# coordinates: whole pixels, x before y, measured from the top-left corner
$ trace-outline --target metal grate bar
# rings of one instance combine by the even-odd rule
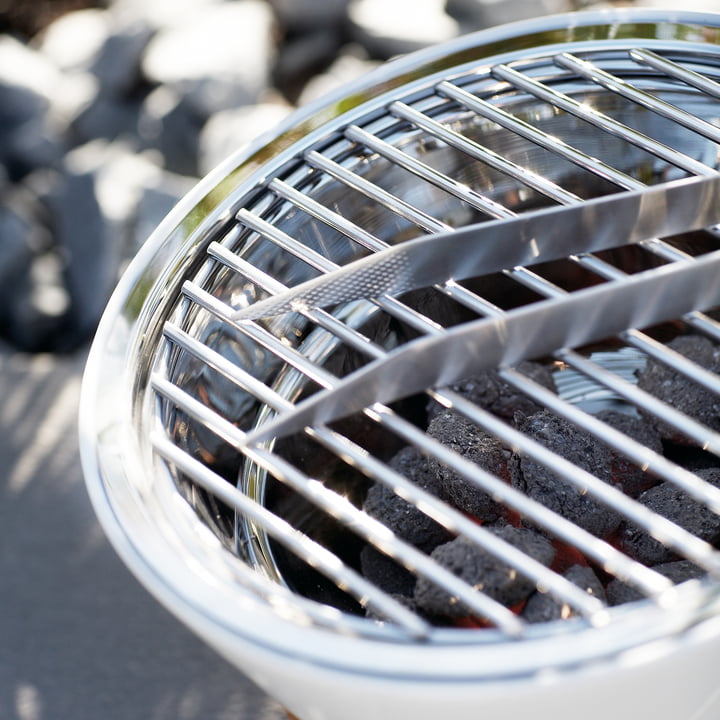
[[[471,610],[488,619],[499,628],[511,636],[519,636],[523,631],[524,623],[510,610],[477,589],[470,586],[456,575],[441,566],[428,556],[398,538],[381,523],[357,508],[344,498],[301,472],[272,453],[258,449],[244,450],[249,458],[300,493],[314,504],[348,526],[378,549],[415,573],[428,578],[467,605]]]
[[[645,187],[643,183],[600,160],[568,144],[560,138],[548,134],[531,124],[447,81],[442,81],[436,88],[439,93],[456,101],[481,116],[549,151],[596,175],[627,189],[638,189]]]
[[[680,412],[629,382],[607,371],[573,351],[565,349],[558,352],[555,356],[609,389],[630,403],[659,418],[699,445],[704,450],[720,456],[720,435]]]
[[[492,68],[492,73],[497,79],[504,80],[514,86],[525,91],[610,133],[694,175],[706,175],[716,173],[714,169],[678,151],[635,130],[573,98],[557,91],[529,77],[506,65],[499,65]]]
[[[364,146],[383,157],[468,204],[478,210],[495,218],[508,217],[508,210],[504,206],[446,175],[360,128],[353,125],[346,129],[345,136],[350,140]]]
[[[363,247],[376,252],[387,247],[387,244],[342,216],[281,180],[275,178],[269,185],[270,190],[300,209],[346,236]]]
[[[356,330],[349,327],[330,313],[321,309],[309,309],[301,308],[298,312],[319,326],[325,329],[356,350],[373,358],[380,357],[385,353],[379,346],[367,337]],[[208,253],[220,261],[227,267],[245,277],[269,293],[274,294],[285,291],[287,287],[251,264],[242,260],[224,246],[214,243],[208,247]]]
[[[417,615],[343,563],[337,556],[293,527],[285,521],[248,497],[204,465],[161,436],[155,434],[151,440],[155,451],[190,477],[202,487],[249,518],[266,532],[301,559],[326,576],[365,606],[394,621],[414,638],[426,638],[431,630],[430,626]],[[158,378],[153,378],[152,385],[155,390],[190,415],[200,410],[197,403],[174,386]],[[223,434],[230,430],[214,426],[213,430]]]
[[[376,202],[428,232],[441,232],[451,230],[451,226],[433,217],[402,199],[383,189],[347,168],[322,155],[316,151],[310,151],[304,155],[304,159],[310,166],[323,171],[332,177]]]
[[[284,250],[325,273],[338,269],[339,265],[324,257],[262,219],[245,210],[238,212],[238,221],[261,234]],[[431,331],[440,332],[443,328],[438,324],[431,321],[394,298],[389,296],[381,296],[372,300],[378,306],[390,314],[422,332]]]
[[[308,432],[326,447],[371,478],[386,485],[399,495],[449,530],[465,537],[517,569],[537,584],[598,623],[605,605],[599,599],[588,594],[569,581],[491,533],[470,519],[464,514],[413,483],[384,463],[378,460],[347,438],[323,428],[315,428]],[[381,424],[388,425],[387,420],[392,414],[389,408],[383,408],[376,418]]]
[[[671,366],[682,374],[701,384],[714,393],[720,393],[720,379],[716,374],[688,361],[683,356],[638,330],[633,329],[621,334],[621,338],[643,352]],[[626,277],[627,274],[593,255],[581,255],[576,258],[579,263],[608,280]],[[697,311],[683,317],[684,321],[699,329],[708,328],[708,323],[712,323],[712,332],[707,333],[712,337],[720,341],[720,329],[717,324],[701,312]],[[652,243],[657,246],[666,243]],[[692,259],[688,255],[685,261]]]
[[[649,66],[702,91],[707,94],[720,98],[720,84],[699,73],[690,70],[661,56],[654,52],[643,48],[629,50],[629,55],[634,60]]]
[[[632,585],[648,597],[655,597],[669,589],[671,585],[668,580],[654,571],[641,565],[610,545],[521,492],[439,442],[415,426],[379,405],[374,405],[371,411],[391,429],[407,441],[417,446],[460,474],[467,480],[548,532],[552,536],[567,542],[595,561],[609,573]],[[494,427],[494,423],[499,421],[451,391],[444,389],[430,392],[430,396],[445,406],[459,409],[473,421],[487,428]],[[554,460],[557,456],[543,448]],[[579,469],[570,464],[572,474]],[[511,439],[509,445],[514,446]]]
[[[163,335],[176,346],[189,353],[233,382],[240,388],[249,393],[273,409],[280,411],[291,408],[292,404],[236,364],[228,360],[218,353],[194,338],[181,329],[167,321],[163,328]]]
[[[651,110],[656,113],[673,121],[716,142],[720,142],[720,128],[676,106],[662,100],[607,72],[602,70],[592,63],[578,58],[568,53],[563,53],[555,57],[556,63],[630,100]]]
[[[455,148],[534,189],[557,202],[568,203],[580,201],[578,196],[544,177],[527,169],[470,139],[403,103],[396,101],[388,108],[395,116],[406,120],[431,135],[440,139],[450,146]]]
[[[322,387],[327,388],[332,387],[335,379],[320,366],[307,357],[280,341],[272,334],[253,322],[236,322],[232,320],[233,309],[208,293],[191,281],[185,281],[181,291],[195,303],[235,329],[253,340],[277,357]]]
[[[601,383],[630,401],[628,393],[634,397],[637,404],[672,426],[695,441],[702,447],[716,454],[720,454],[720,434],[711,431],[703,425],[650,395],[636,386],[603,370],[605,381]],[[620,336],[630,344],[637,345],[641,349],[661,356],[661,360],[669,364],[682,373],[704,384],[713,392],[719,392],[718,378],[701,368],[693,369],[693,364],[678,354],[656,343],[650,338],[636,329],[633,334],[624,333]],[[569,294],[567,292],[526,268],[518,268],[508,272],[516,279],[548,297],[556,297]],[[581,357],[569,350],[564,349],[555,354],[556,358],[567,362],[568,353],[577,358]],[[584,360],[586,366],[594,364]],[[600,373],[601,368],[595,366]]]
[[[520,635],[524,624],[518,617],[504,606],[473,588],[420,551],[395,537],[384,525],[356,508],[346,499],[306,475],[273,453],[256,448],[249,448],[244,441],[245,433],[173,384],[155,375],[151,383],[154,390],[190,416],[198,420],[224,440],[333,517],[350,526],[363,538],[414,572],[427,577],[466,604],[474,611],[487,618],[509,635]],[[167,443],[173,448],[173,461],[183,468],[193,471],[193,478],[210,485],[209,491],[260,526],[309,564],[324,573],[342,589],[350,593],[363,605],[380,610],[382,614],[397,621],[399,614],[403,619],[402,625],[417,635],[426,634],[427,624],[348,567],[336,556],[251,499],[171,443]],[[513,554],[520,551],[506,549]],[[486,544],[494,544],[488,538]]]
[[[708,507],[714,512],[720,514],[720,489],[698,478],[695,474],[676,464],[637,441],[598,419],[575,405],[564,400],[513,368],[502,368],[499,372],[506,381],[532,398],[537,402],[597,437],[614,449],[638,465],[683,489],[689,496]]]
[[[245,209],[241,209],[236,216],[238,222],[268,239],[280,248],[305,262],[311,267],[322,272],[330,272],[338,267],[336,263],[303,244],[265,220]]]
[[[514,428],[499,421],[488,413],[459,395],[451,394],[454,408],[508,444],[551,469],[579,491],[587,493],[608,507],[613,509],[660,541],[714,574],[720,576],[720,554],[713,549],[711,545],[627,496],[620,490],[554,453]]]

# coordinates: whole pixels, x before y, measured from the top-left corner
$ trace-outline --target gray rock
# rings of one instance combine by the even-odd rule
[[[114,18],[119,24],[141,21],[156,29],[166,28],[182,24],[187,16],[196,13],[201,13],[227,0],[174,0],[170,3],[165,0],[113,0],[110,9]]]
[[[374,57],[388,58],[452,39],[461,32],[458,23],[446,13],[444,8],[445,0],[395,0],[391,3],[381,0],[351,0],[348,10],[350,33],[355,40],[365,46]]]
[[[201,175],[206,174],[239,148],[255,140],[278,125],[292,110],[291,106],[278,102],[264,102],[258,104],[219,112],[212,116],[202,129],[199,141],[199,170]]]
[[[118,138],[136,136],[141,103],[137,101],[127,101],[103,94],[98,94],[95,99],[80,111],[70,124],[70,128],[73,134],[74,143],[80,145],[96,139],[114,140]]]
[[[479,29],[550,14],[557,13],[570,12],[575,9],[571,0],[447,0],[446,5],[447,12],[460,23],[463,32],[468,32]]]
[[[169,86],[160,86],[150,93],[141,106],[138,118],[137,133],[141,148],[146,149],[150,148],[159,151],[164,159],[164,165],[169,171],[187,175],[196,175],[198,171],[198,150],[199,138],[203,123],[203,119],[185,97]]]
[[[209,5],[200,12],[191,12],[184,16],[179,24],[161,29],[149,43],[142,62],[142,68],[147,79],[154,83],[165,84],[176,90],[204,119],[220,110],[256,102],[270,80],[270,68],[274,55],[272,35],[273,15],[268,5],[260,0],[244,0],[243,2]]]
[[[357,44],[352,44],[344,47],[338,57],[327,70],[313,77],[306,85],[300,94],[297,101],[298,105],[304,105],[313,102],[338,89],[343,87],[354,80],[366,74],[379,65],[378,61],[372,61],[363,47]]]
[[[13,282],[19,276],[28,272],[34,253],[29,240],[38,219],[29,217],[21,209],[10,204],[0,206],[0,294],[5,295],[8,284]]]
[[[36,46],[55,66],[64,71],[85,70],[89,69],[107,40],[110,32],[111,20],[108,12],[94,8],[88,8],[62,14],[45,28],[36,39]]]
[[[22,88],[46,99],[51,97],[62,82],[62,74],[52,63],[49,59],[37,51],[9,35],[0,35],[0,83]],[[18,72],[18,68],[22,68],[22,72]]]
[[[47,206],[49,214],[49,223],[58,253],[63,261],[63,277],[69,300],[65,321],[65,342],[70,349],[85,341],[94,330],[117,280],[120,265],[119,248],[111,225],[102,212],[96,190],[97,161],[102,157],[92,148],[79,148],[66,156],[63,166],[42,198]]]
[[[45,115],[39,115],[31,118],[15,127],[4,132],[0,147],[0,160],[7,169],[10,176],[14,179],[20,179],[36,169],[52,165],[59,161],[66,149],[65,137],[47,119]]]
[[[52,262],[58,258],[50,253],[51,239],[44,225],[44,215],[42,207],[34,192],[26,185],[11,186],[5,196],[5,200],[0,209],[0,335],[7,341],[25,351],[55,350],[62,331],[66,301],[61,281],[52,272]]]
[[[130,249],[137,251],[173,208],[186,194],[192,184],[191,180],[167,173],[163,173],[162,179],[156,186],[145,189],[140,198],[131,228],[130,243]]]
[[[290,101],[295,102],[304,85],[312,78],[324,71],[336,60],[341,50],[343,38],[341,33],[328,32],[327,28],[321,27],[314,31],[301,33],[287,39],[279,45],[276,59],[273,70],[273,83]]]
[[[136,89],[142,80],[141,68],[142,56],[154,33],[154,29],[145,21],[135,21],[112,31],[100,49],[90,67],[91,71],[98,79],[102,94],[118,97],[126,97]]]
[[[342,24],[346,17],[349,0],[268,0],[282,29],[297,31],[302,30],[312,31],[319,28],[326,28]]]
[[[68,123],[94,96],[94,85],[86,75],[68,76],[58,71],[45,56],[8,36],[0,36],[0,159],[13,179],[19,179],[36,168],[54,164],[66,150]],[[22,66],[23,72],[15,71]]]

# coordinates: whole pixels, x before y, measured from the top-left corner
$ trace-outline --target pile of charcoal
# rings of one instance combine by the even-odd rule
[[[635,560],[678,583],[704,575],[703,571],[603,504],[564,481],[550,469],[528,457],[517,454],[456,411],[433,403],[428,409],[428,435],[571,522],[607,542]],[[491,370],[452,386],[452,390],[499,417],[545,447],[705,541],[717,545],[720,540],[720,517],[670,482],[661,480],[576,426],[534,402]],[[496,500],[437,459],[409,445],[396,454],[389,464],[398,472],[467,515],[509,543],[611,606],[643,598],[639,591],[604,572],[573,547],[554,538]],[[453,537],[447,530],[379,482],[371,487],[364,504],[365,511],[388,526],[396,535],[434,558],[438,563],[532,623],[568,618],[575,612],[568,606],[537,589],[533,583],[501,560],[459,536]],[[416,576],[369,545],[361,551],[363,575],[439,625],[483,626],[484,620],[430,580]],[[596,417],[651,450],[689,469],[709,484],[720,487],[720,460],[689,442],[680,431],[629,405],[621,410],[607,409],[599,411]],[[720,430],[720,399],[664,364],[649,358],[637,373],[637,386],[715,431]],[[720,348],[699,335],[680,335],[667,345],[692,361],[716,373],[720,371]],[[516,369],[548,389],[555,391],[554,375],[550,366],[527,362]]]

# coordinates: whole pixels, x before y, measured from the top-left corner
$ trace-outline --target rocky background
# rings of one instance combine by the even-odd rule
[[[292,108],[313,100],[390,57],[470,31],[538,15],[609,6],[608,2],[575,0],[0,0],[0,340],[21,351],[69,352],[88,341],[120,272],[154,227],[193,183],[239,146],[280,121]],[[716,0],[689,0],[700,9],[718,5]],[[616,4],[656,5],[658,0],[638,0]]]

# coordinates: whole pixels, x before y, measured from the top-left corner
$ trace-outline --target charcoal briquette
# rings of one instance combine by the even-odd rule
[[[369,489],[364,505],[364,511],[380,521],[402,539],[424,551],[428,552],[438,545],[449,540],[452,534],[413,505],[396,494],[384,484],[377,483]],[[389,465],[422,488],[433,492],[434,477],[428,468],[427,458],[415,447],[408,447],[401,450],[389,463]]]
[[[617,528],[621,519],[617,513],[556,475],[552,470],[526,456],[520,460],[520,473],[512,477],[513,485],[524,492],[530,497],[597,536],[605,537]],[[612,483],[612,469],[613,453],[607,446],[563,419],[547,411],[542,411],[523,420],[519,427],[526,434],[557,454],[606,482]]]
[[[465,538],[459,537],[436,548],[431,555],[439,564],[461,578],[472,587],[509,607],[526,599],[535,588],[534,582],[525,577],[514,568]],[[419,608],[431,615],[454,617],[472,616],[474,612],[461,601],[426,578],[419,576],[415,589],[414,598]],[[488,529],[546,566],[552,562],[555,551],[548,539],[531,529],[502,525]]]
[[[453,410],[445,410],[433,419],[428,429],[428,435],[434,438],[466,459],[506,482],[511,482],[518,469],[518,459],[511,450],[503,445],[500,441],[486,433],[470,421]],[[433,456],[428,464],[438,481],[442,497],[456,507],[482,521],[489,522],[497,520],[504,513],[504,507],[465,477]]]
[[[683,413],[716,431],[720,431],[720,398],[692,380],[653,358],[649,358],[645,368],[638,373],[638,386]],[[668,347],[703,367],[716,373],[720,372],[720,349],[706,338],[698,335],[682,335],[668,342]],[[682,432],[648,414],[648,420],[656,424],[663,438],[674,442],[687,443],[687,439]]]
[[[651,488],[640,495],[638,501],[646,507],[670,520],[699,538],[710,543],[716,543],[720,537],[720,516],[701,503],[692,498],[680,488],[668,482],[664,482]],[[659,541],[653,538],[645,531],[626,522],[621,531],[621,548],[628,554],[644,564],[651,565],[667,562],[673,559],[674,555],[672,550]],[[717,482],[719,471],[715,469],[698,470],[698,476],[710,482]]]
[[[688,560],[680,560],[667,563],[662,563],[653,567],[654,570],[671,580],[675,585],[689,580],[703,578],[706,572]],[[606,588],[607,601],[611,606],[615,606],[644,599],[646,596],[638,589],[616,578],[609,582]]]
[[[578,614],[572,607],[547,592],[536,591],[529,598],[522,613],[523,619],[530,623],[538,623],[574,617]],[[603,586],[596,574],[590,567],[582,565],[573,565],[562,575],[568,580],[587,592],[605,602],[606,598]]]
[[[512,421],[517,416],[526,416],[536,412],[542,408],[532,399],[504,380],[497,370],[487,370],[453,384],[447,388],[499,417]],[[544,387],[555,392],[556,388],[553,378],[551,367],[531,361],[521,361],[515,369]],[[443,411],[443,407],[433,400],[428,407],[428,415],[430,420]]]

